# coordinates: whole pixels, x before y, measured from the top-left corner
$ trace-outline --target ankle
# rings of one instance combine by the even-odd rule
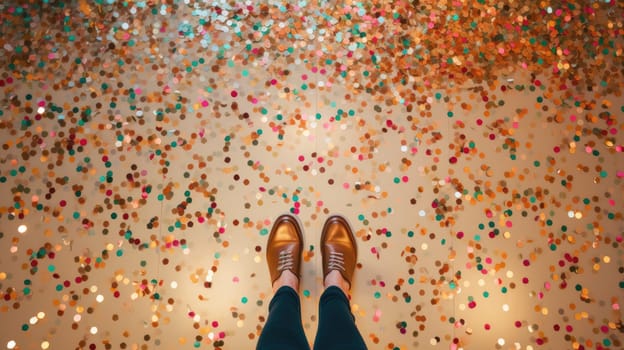
[[[327,275],[324,280],[324,287],[327,288],[331,286],[335,286],[339,288],[343,291],[345,295],[348,295],[350,289],[350,285],[344,278],[341,273],[337,270],[331,270]]]
[[[290,287],[296,291],[298,291],[299,287],[299,279],[295,274],[288,270],[284,270],[279,277],[279,278],[274,281],[272,286],[274,294],[279,288],[285,286]]]

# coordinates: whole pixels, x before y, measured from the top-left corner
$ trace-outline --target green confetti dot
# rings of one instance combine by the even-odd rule
[[[380,299],[381,297],[381,293],[379,292],[375,292],[374,294],[374,298],[376,299]]]
[[[121,257],[123,254],[123,250],[120,249],[116,251],[116,256]]]

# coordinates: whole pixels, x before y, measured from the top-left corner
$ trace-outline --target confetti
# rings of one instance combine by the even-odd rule
[[[318,320],[316,304],[321,293],[318,242],[325,217],[335,212],[348,217],[354,227],[360,251],[351,307],[369,348],[406,349],[429,344],[455,349],[526,348],[622,349],[621,299],[624,280],[622,223],[624,103],[623,41],[624,3],[609,0],[588,2],[448,1],[283,2],[82,0],[29,2],[9,1],[0,5],[3,33],[0,37],[0,195],[0,257],[0,313],[6,319],[0,339],[7,349],[104,348],[253,348],[265,323],[271,288],[263,250],[274,219],[284,211],[299,215],[305,232],[302,299],[304,328],[312,340]]]

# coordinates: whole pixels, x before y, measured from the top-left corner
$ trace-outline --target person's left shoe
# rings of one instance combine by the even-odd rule
[[[278,217],[275,221],[267,242],[266,255],[270,274],[271,282],[274,283],[281,275],[286,270],[291,271],[300,280],[301,257],[303,246],[303,237],[301,228],[296,218],[289,214],[285,214]]]

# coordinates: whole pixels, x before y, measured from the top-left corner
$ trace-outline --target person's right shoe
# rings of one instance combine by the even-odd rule
[[[321,248],[323,272],[324,279],[332,270],[337,270],[351,287],[357,260],[357,249],[354,235],[350,226],[346,219],[338,215],[333,215],[328,218],[325,223],[322,231],[321,240]]]

